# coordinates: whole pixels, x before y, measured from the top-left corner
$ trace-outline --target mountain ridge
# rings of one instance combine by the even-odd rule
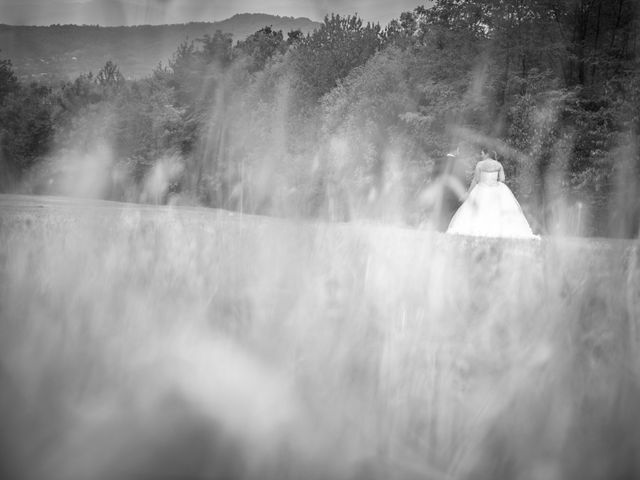
[[[72,79],[83,73],[96,72],[109,60],[115,61],[126,78],[141,78],[150,74],[155,66],[168,61],[181,43],[186,40],[194,40],[219,30],[233,35],[234,43],[266,26],[286,33],[293,30],[300,30],[304,33],[309,33],[322,25],[305,17],[287,17],[258,13],[243,13],[215,22],[196,22],[156,25],[111,26],[64,24],[54,24],[47,26],[29,26],[0,24],[0,58],[11,59],[16,74],[24,81],[48,79]]]

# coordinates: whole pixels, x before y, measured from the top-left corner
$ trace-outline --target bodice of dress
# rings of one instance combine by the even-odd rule
[[[480,173],[479,183],[487,185],[496,185],[498,182],[499,174],[498,170],[491,171],[487,171],[481,170]]]

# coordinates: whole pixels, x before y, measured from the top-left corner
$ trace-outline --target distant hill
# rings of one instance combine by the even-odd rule
[[[185,24],[132,26],[128,27],[106,27],[88,25],[15,26],[0,24],[0,58],[10,58],[18,76],[24,80],[43,78],[76,78],[80,73],[96,72],[109,60],[114,61],[119,67],[122,74],[128,78],[139,78],[148,75],[159,62],[166,63],[176,50],[179,44],[185,40],[195,40],[218,30],[233,34],[234,43],[266,26],[270,26],[275,30],[282,30],[285,36],[289,31],[298,30],[308,34],[321,24],[306,18],[283,17],[264,14],[239,14],[219,22],[197,22]]]

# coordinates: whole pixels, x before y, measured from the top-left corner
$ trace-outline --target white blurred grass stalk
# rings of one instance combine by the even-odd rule
[[[3,395],[4,443],[12,443],[10,467],[33,478],[83,478],[144,477],[171,465],[177,473],[208,478],[302,478],[565,478],[580,475],[596,479],[638,467],[637,461],[608,450],[609,428],[622,428],[621,447],[635,452],[640,442],[632,401],[638,400],[638,250],[632,243],[546,239],[540,242],[456,238],[428,232],[381,226],[300,223],[187,208],[126,207],[104,203],[14,207],[5,199],[0,216],[0,336]],[[223,460],[219,451],[232,452],[232,460]]]

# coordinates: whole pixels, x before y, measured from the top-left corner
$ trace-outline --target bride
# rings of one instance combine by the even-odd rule
[[[486,151],[481,150],[481,159],[476,165],[473,179],[466,199],[453,216],[446,233],[478,236],[499,237],[536,238],[527,221],[518,202],[509,188],[504,184],[505,178],[503,166],[496,160],[490,157]]]

